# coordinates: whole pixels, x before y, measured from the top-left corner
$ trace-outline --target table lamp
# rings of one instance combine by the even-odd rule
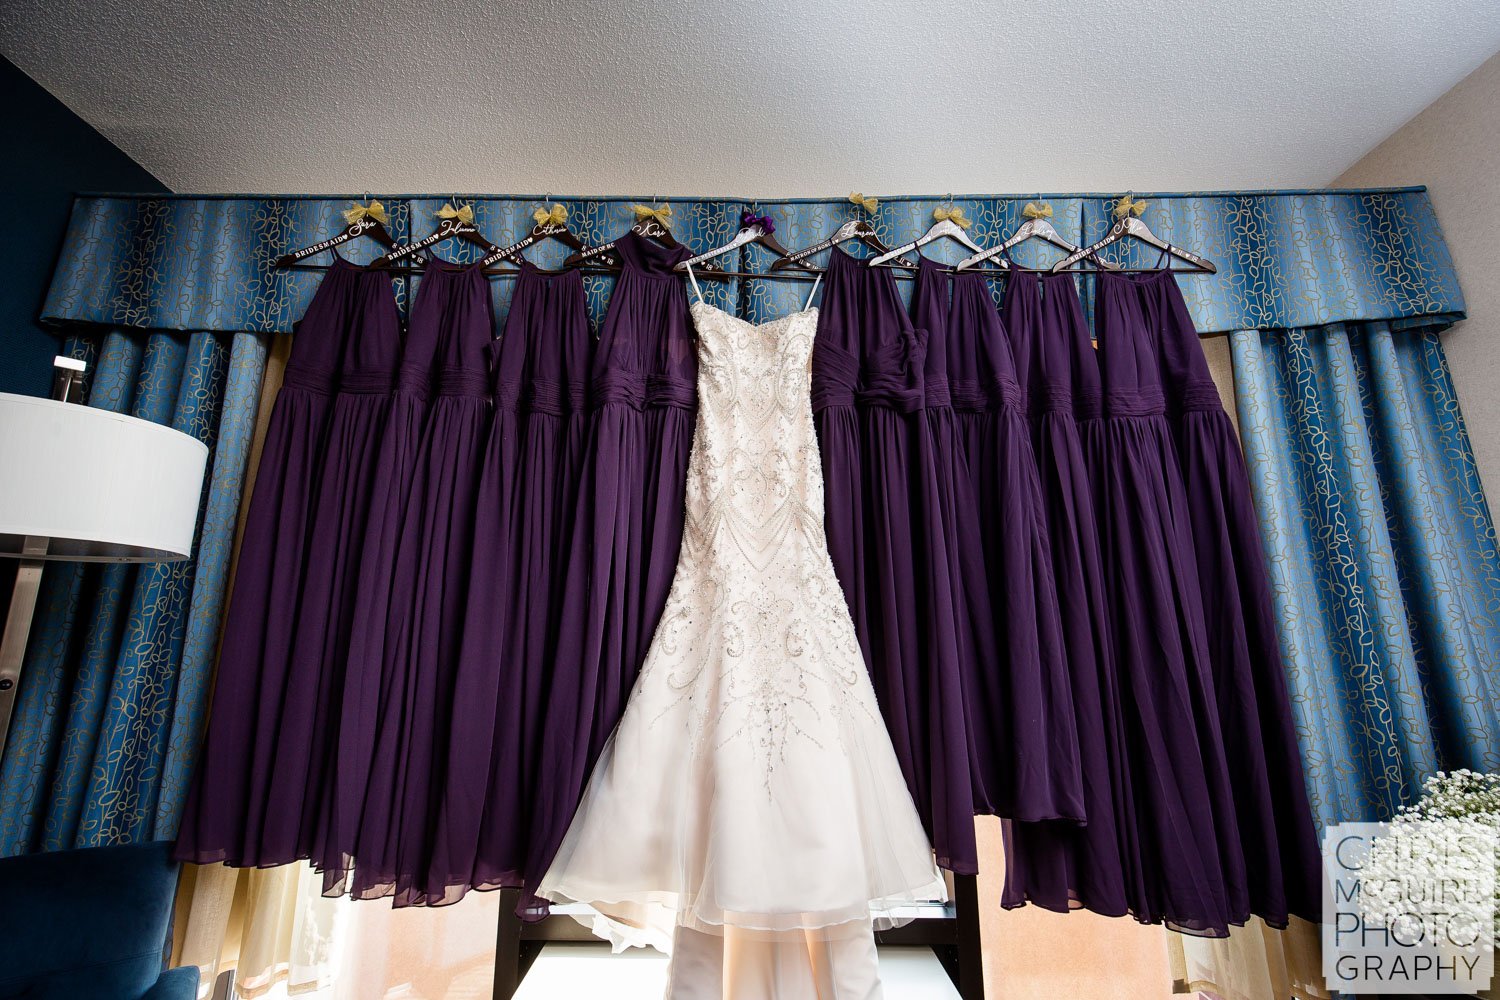
[[[62,356],[55,360],[53,399],[0,393],[0,556],[20,560],[0,648],[0,753],[4,750],[45,561],[116,562],[158,562],[186,559],[191,553],[208,453],[204,443],[168,427],[78,403],[84,363]]]

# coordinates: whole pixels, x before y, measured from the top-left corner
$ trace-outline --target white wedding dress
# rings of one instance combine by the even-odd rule
[[[812,308],[757,327],[700,301],[691,307],[699,335],[698,418],[688,474],[684,541],[668,601],[622,719],[603,751],[558,854],[536,891],[546,900],[589,903],[598,913],[593,931],[621,947],[647,944],[674,955],[668,997],[673,1000],[746,999],[872,1000],[881,996],[872,929],[895,922],[870,911],[947,897],[889,739],[825,542],[822,473],[810,402],[810,366],[817,314]]]

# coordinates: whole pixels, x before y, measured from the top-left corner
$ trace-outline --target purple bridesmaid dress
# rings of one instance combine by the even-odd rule
[[[976,811],[970,725],[965,713],[958,615],[949,563],[949,526],[943,519],[940,473],[923,409],[927,333],[912,326],[888,268],[873,268],[835,248],[828,265],[812,363],[812,400],[824,475],[827,542],[903,773],[943,867],[967,875],[979,871],[973,819]]]
[[[1049,545],[1077,720],[1087,824],[1014,823],[1007,826],[1006,880],[1002,904],[1013,908],[1031,902],[1058,912],[1080,907],[1117,917],[1141,902],[1134,831],[1131,826],[1131,785],[1127,769],[1128,739],[1120,705],[1096,517],[1075,414],[1097,420],[1100,398],[1099,373],[1071,275],[1040,275],[1013,266],[1004,291],[1003,321],[1031,424],[1043,506],[1048,515]]]
[[[696,419],[696,345],[682,277],[671,268],[692,255],[686,247],[668,248],[631,233],[615,242],[623,267],[611,299],[593,361],[591,431],[557,632],[557,650],[542,718],[536,809],[527,816],[493,816],[490,823],[532,823],[522,880],[531,888],[546,873],[566,832],[596,758],[617,723],[661,614],[678,558],[685,513],[685,476]],[[522,900],[529,917],[546,911],[540,900]]]
[[[499,555],[476,548],[473,532],[480,474],[492,411],[488,367],[495,326],[487,279],[477,267],[465,267],[446,288],[433,367],[435,392],[425,420],[409,499],[397,544],[391,591],[404,597],[389,610],[375,745],[357,854],[356,896],[393,894],[395,906],[445,902],[445,891],[430,899],[426,876],[446,766],[454,703],[453,694],[472,560]]]
[[[1132,907],[1135,917],[1148,922],[1163,921],[1183,932],[1220,936],[1250,916],[1249,877],[1242,844],[1225,740],[1220,723],[1186,494],[1178,468],[1152,334],[1141,307],[1136,275],[1098,275],[1096,322],[1102,405],[1099,417],[1080,422],[1105,568],[1121,698],[1126,708],[1128,757],[1135,801],[1129,832],[1136,832],[1143,898]]]
[[[295,666],[303,632],[310,626],[307,595],[318,591],[332,570],[325,512],[327,498],[355,488],[361,469],[343,447],[351,427],[379,426],[401,330],[389,274],[352,265],[337,257],[295,330],[282,388],[277,396],[256,474],[218,664],[209,725],[178,836],[176,857],[197,863],[225,862],[237,866],[271,866],[307,856],[302,827],[307,783],[321,774],[323,758],[316,751],[320,677]]]
[[[402,539],[408,530],[420,530],[421,493],[413,493],[419,467],[428,464],[422,448],[435,386],[447,410],[480,408],[469,391],[455,393],[458,382],[442,382],[440,367],[473,365],[475,340],[482,350],[491,317],[487,281],[478,267],[453,265],[433,258],[418,286],[388,419],[378,447],[348,644],[346,648],[334,776],[324,799],[329,812],[314,860],[325,872],[325,889],[346,888],[356,896],[378,896],[390,891],[394,873],[392,799],[388,791],[395,783],[386,715],[399,695],[391,687],[385,665],[398,662],[406,645],[406,627],[417,596],[418,574],[397,571]]]
[[[454,688],[450,750],[428,878],[430,901],[459,899],[467,889],[521,885],[538,780],[545,780],[537,755],[543,740],[544,693],[556,659],[557,623],[563,610],[566,557],[570,550],[589,429],[588,384],[593,347],[581,272],[543,272],[524,262],[501,338],[495,343],[494,386],[495,414],[483,462],[473,540],[476,557],[471,572],[462,646]]]
[[[939,472],[949,565],[955,572],[953,591],[960,604],[961,664],[979,804],[985,812],[1017,820],[1082,820],[1084,815],[1078,741],[1041,493],[1030,433],[1004,331],[983,275],[949,274],[940,264],[923,257],[912,301],[917,324],[928,329],[925,381],[926,416]]]
[[[1226,744],[1237,749],[1229,759],[1250,883],[1251,909],[1274,926],[1284,925],[1288,913],[1316,921],[1321,911],[1321,862],[1286,685],[1262,543],[1241,446],[1208,369],[1202,346],[1175,278],[1165,269],[1132,287],[1154,335],[1185,489],[1206,619],[1221,727]]]

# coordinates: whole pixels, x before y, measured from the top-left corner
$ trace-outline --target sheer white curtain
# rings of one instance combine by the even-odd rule
[[[235,969],[234,998],[306,997],[321,1000],[370,1000],[375,997],[417,1000],[488,1000],[491,994],[499,893],[475,893],[448,907],[392,909],[386,902],[322,897],[321,878],[303,863],[264,870],[236,870],[221,866],[186,866],[179,891],[173,965],[194,965],[200,969],[200,997],[211,997],[219,974]]]
[[[1206,993],[1221,1000],[1266,1000],[1270,998],[1294,998],[1298,1000],[1329,1000],[1332,996],[1322,974],[1318,926],[1294,917],[1287,931],[1274,930],[1255,917],[1246,926],[1232,928],[1229,938],[1215,939],[1168,934],[1175,989],[1181,993]]]
[[[234,998],[295,997],[322,1000],[369,1000],[398,997],[407,1000],[488,1000],[491,994],[499,893],[472,893],[460,903],[438,909],[412,908],[395,911],[385,902],[325,898],[320,894],[321,880],[305,863],[268,869],[236,870],[220,865],[185,865],[179,888],[174,929],[173,965],[194,965],[200,968],[200,997],[212,997],[218,975],[232,968],[236,972]],[[249,496],[272,405],[281,385],[292,338],[284,334],[275,339],[265,372],[246,489]]]

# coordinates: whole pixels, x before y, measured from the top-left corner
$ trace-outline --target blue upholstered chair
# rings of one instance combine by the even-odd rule
[[[199,976],[193,967],[164,971],[163,951],[168,938],[177,878],[177,865],[170,861],[168,842],[95,848],[0,858],[0,1000],[194,1000]]]

